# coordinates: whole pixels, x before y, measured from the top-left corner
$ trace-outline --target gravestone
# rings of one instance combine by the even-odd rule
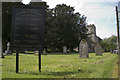
[[[63,46],[63,53],[66,54],[67,54],[67,47],[65,46]]]
[[[39,51],[34,51],[34,54],[37,55],[39,54]]]
[[[25,54],[28,54],[28,51],[26,49]]]
[[[98,42],[95,47],[96,56],[97,55],[103,56],[102,55],[102,48]]]
[[[5,50],[5,56],[7,54],[11,54],[10,47],[10,42],[8,42],[7,45],[7,50]]]
[[[45,55],[47,55],[45,47],[43,53]]]
[[[88,50],[88,44],[86,40],[84,39],[82,39],[79,45],[79,54],[80,58],[88,58],[89,57]]]

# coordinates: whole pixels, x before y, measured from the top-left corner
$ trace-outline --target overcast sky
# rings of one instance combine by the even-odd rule
[[[96,28],[96,32],[97,36],[98,36],[103,39],[111,36],[112,35],[117,35],[117,30],[116,19],[116,15],[115,6],[117,6],[119,1],[120,0],[41,0],[47,2],[47,6],[48,4],[50,8],[54,8],[57,4],[64,4],[62,3],[69,5],[73,7],[75,7],[75,12],[78,12],[87,17],[87,20],[88,24],[95,24]]]

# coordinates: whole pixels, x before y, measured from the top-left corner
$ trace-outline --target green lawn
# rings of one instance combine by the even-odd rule
[[[4,57],[6,58],[2,59],[2,78],[111,78],[112,76],[112,72],[116,63],[116,62],[118,59],[118,55],[109,53],[104,53],[103,56],[96,56],[95,53],[90,53],[88,59],[83,58],[79,58],[79,54],[78,53],[74,53],[74,54],[65,55],[61,54],[53,55],[43,55],[41,56],[42,60],[42,72],[39,72],[38,67],[38,57],[37,55],[29,54],[20,54],[20,59],[19,72],[17,75],[15,70],[16,62],[16,58],[15,54],[6,56]]]

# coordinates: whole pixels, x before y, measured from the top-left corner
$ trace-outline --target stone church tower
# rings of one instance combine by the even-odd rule
[[[97,42],[98,44],[98,37],[96,35],[96,28],[94,24],[91,24],[87,26],[88,31],[87,34],[89,34],[88,38],[89,36],[88,45],[88,52],[93,53],[91,52],[95,52],[95,46]]]

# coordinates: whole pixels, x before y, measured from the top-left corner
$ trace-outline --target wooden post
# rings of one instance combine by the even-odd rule
[[[117,25],[117,36],[118,34],[117,39],[117,44],[118,42],[117,46],[118,50],[118,54],[120,54],[119,45],[119,22],[118,13],[118,9],[116,5],[116,13]]]
[[[16,52],[16,73],[19,73],[19,52]]]
[[[39,72],[41,72],[41,54],[39,50]]]

